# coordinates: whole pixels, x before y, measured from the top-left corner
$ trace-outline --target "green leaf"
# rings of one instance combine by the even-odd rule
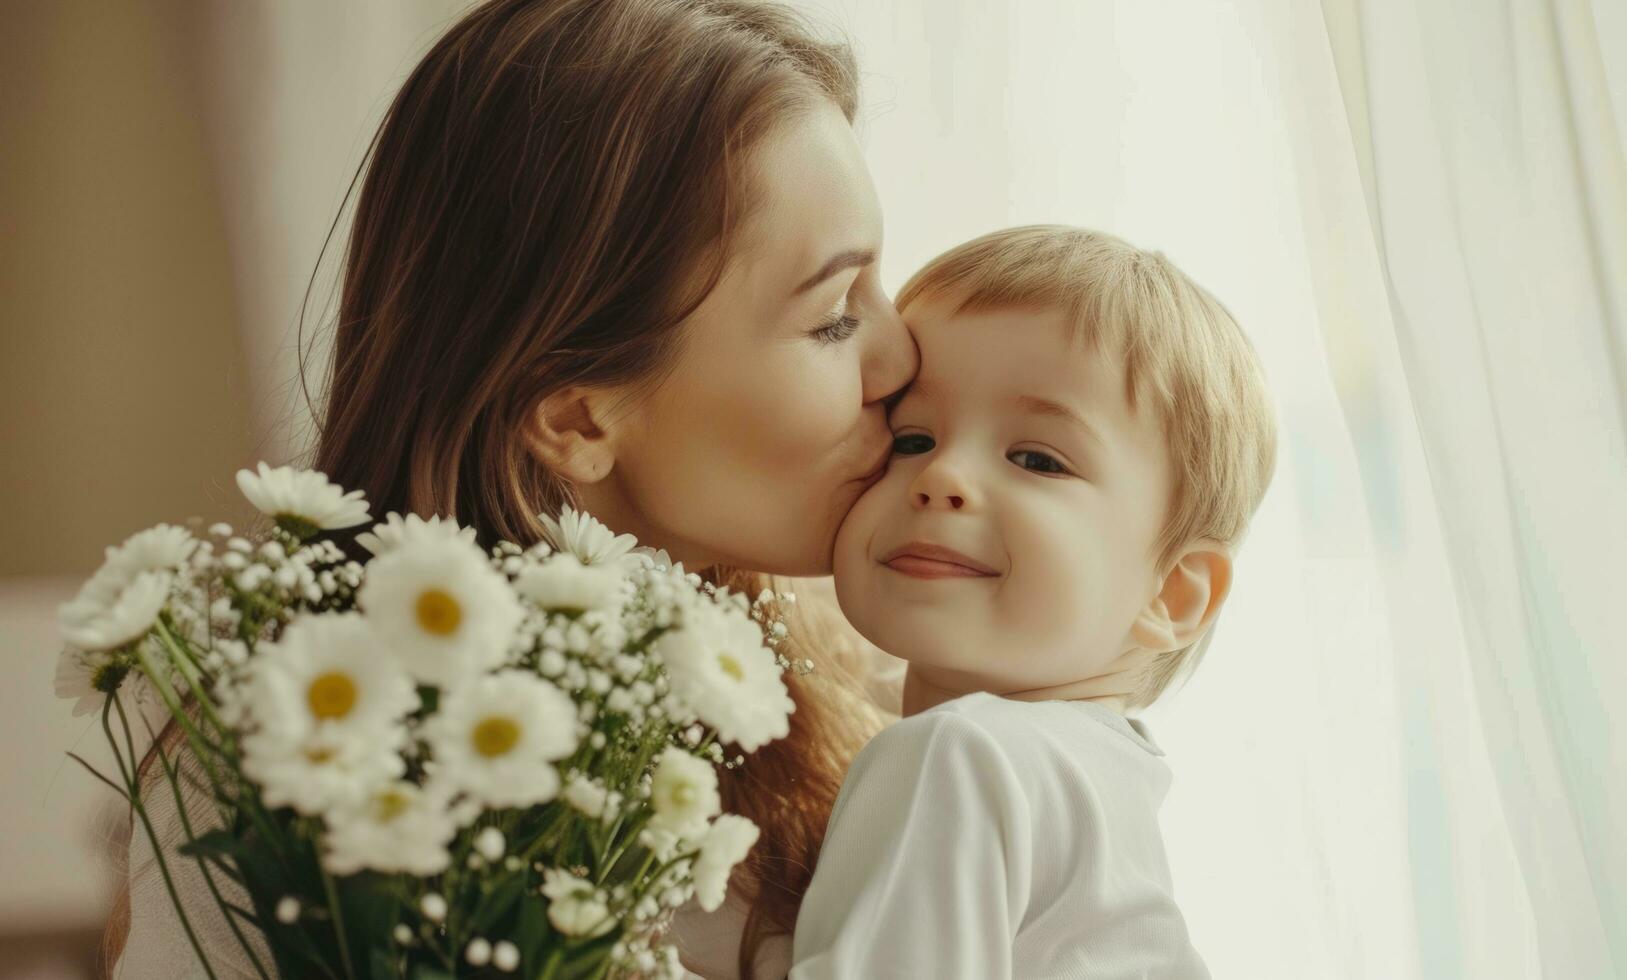
[[[398,893],[389,886],[388,879],[373,874],[365,873],[337,879],[336,888],[342,907],[346,935],[351,951],[393,949],[392,930],[402,919],[402,906]],[[392,980],[400,974],[392,967],[385,972],[372,971],[374,980]],[[374,963],[370,960],[365,966],[373,970]]]
[[[376,980],[387,980],[400,976],[402,966],[399,955],[381,948],[371,948],[368,966],[372,977]]]
[[[207,858],[225,856],[234,857],[245,848],[241,838],[224,829],[215,829],[178,846],[177,851],[184,856],[195,857],[201,855]]]
[[[523,872],[504,875],[489,893],[483,896],[476,905],[470,916],[467,927],[473,935],[482,935],[492,933],[497,923],[510,917],[515,903],[524,897],[527,875]]]

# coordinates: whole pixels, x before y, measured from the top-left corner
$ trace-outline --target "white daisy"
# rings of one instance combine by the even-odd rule
[[[636,538],[629,534],[617,534],[588,514],[566,507],[557,521],[544,513],[538,515],[545,527],[545,537],[556,550],[574,554],[586,564],[598,564],[614,562],[626,555],[637,545]]]
[[[59,606],[59,625],[68,643],[85,650],[106,650],[125,645],[151,629],[168,598],[178,570],[186,564],[199,544],[184,528],[161,524],[131,535],[120,546],[106,548],[104,562],[72,600]]]
[[[406,541],[419,534],[435,535],[474,544],[477,536],[476,528],[461,528],[453,518],[436,515],[424,520],[416,514],[408,514],[404,520],[400,514],[391,511],[384,523],[377,524],[368,532],[363,532],[356,537],[357,542],[375,556],[383,554],[399,547]]]
[[[681,577],[684,573],[682,562],[674,562],[667,550],[641,546],[633,549],[629,554],[628,558],[640,561],[648,561],[650,567],[659,570],[669,570],[675,572]]]
[[[685,836],[690,836],[705,826],[708,820],[719,813],[721,805],[716,772],[712,764],[676,747],[668,747],[662,754],[651,780],[651,800],[655,813],[650,822],[650,826]]]
[[[749,819],[735,814],[723,814],[712,823],[701,843],[700,853],[692,867],[697,900],[705,911],[714,911],[723,903],[730,875],[734,867],[747,856],[760,834],[759,828]]]
[[[261,646],[242,694],[256,727],[243,741],[243,772],[261,786],[264,799],[271,806],[288,805],[305,814],[319,814],[332,807],[355,804],[374,787],[401,776],[405,768],[400,752],[407,740],[401,719],[419,705],[418,696],[408,676],[392,658],[383,655],[379,638],[361,616],[349,613],[306,617],[287,625],[278,641]]]
[[[130,536],[116,551],[119,560],[133,571],[173,571],[181,569],[191,558],[200,543],[185,528],[162,523]],[[109,549],[109,557],[113,558],[116,549]]]
[[[560,779],[553,762],[568,756],[578,747],[578,731],[574,701],[548,681],[522,671],[504,671],[467,682],[444,695],[436,715],[425,724],[425,732],[435,757],[437,771],[444,774],[449,785],[490,807],[518,807],[548,802],[559,793]]]
[[[371,561],[356,599],[389,647],[419,682],[444,688],[502,664],[525,610],[507,581],[475,546],[439,531],[420,529],[415,532],[406,528],[402,543]]]
[[[353,612],[306,616],[288,624],[277,641],[261,645],[251,673],[253,711],[260,727],[299,736],[325,726],[338,728],[365,727],[397,721],[418,707],[420,701],[409,676],[394,659],[385,655],[383,642],[368,620]]]
[[[621,606],[625,593],[625,576],[616,564],[588,565],[573,553],[566,552],[557,554],[522,570],[514,583],[515,591],[547,610],[581,613],[594,610],[613,612]]]
[[[401,725],[379,724],[371,731],[365,726],[352,727],[320,726],[299,738],[278,730],[260,730],[245,736],[242,743],[242,771],[261,788],[262,799],[269,807],[288,806],[305,815],[321,815],[334,808],[354,805],[376,787],[401,778],[406,770],[398,748],[405,740],[405,730]]]
[[[236,476],[240,490],[259,511],[275,519],[280,527],[302,540],[321,530],[347,528],[369,521],[368,505],[361,490],[346,491],[331,482],[320,472],[283,467],[272,468],[262,461],[258,464],[257,471],[239,470]]]
[[[152,629],[169,596],[174,576],[166,571],[138,571],[125,563],[122,555],[110,550],[108,560],[81,588],[75,598],[58,607],[59,630],[69,644],[87,651],[106,651],[127,645]]]
[[[549,899],[547,913],[550,923],[563,935],[575,937],[596,937],[609,932],[615,922],[603,897],[590,882],[563,870],[550,868],[543,871],[542,894]]]
[[[400,872],[420,876],[434,875],[446,870],[450,863],[448,845],[456,833],[456,826],[448,810],[444,794],[403,780],[379,785],[355,804],[331,810],[326,816],[327,833],[323,840],[322,865],[333,874],[348,875],[367,869],[388,873]]]
[[[765,644],[761,629],[738,610],[701,602],[686,611],[683,625],[662,635],[651,648],[666,664],[671,691],[703,722],[715,729],[725,742],[735,743],[748,752],[789,732],[788,718],[795,706],[788,693],[774,655]]]
[[[128,660],[103,651],[86,651],[69,647],[60,654],[54,681],[54,689],[58,698],[75,701],[72,713],[77,717],[99,710],[107,696],[118,689],[131,669]]]

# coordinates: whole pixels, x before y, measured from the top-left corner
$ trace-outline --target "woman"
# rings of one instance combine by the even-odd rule
[[[882,217],[852,129],[856,71],[848,48],[819,42],[785,7],[748,0],[495,0],[465,15],[409,75],[370,148],[347,257],[328,399],[314,465],[343,486],[364,489],[375,513],[453,514],[489,544],[500,537],[529,544],[542,534],[536,515],[570,502],[718,580],[756,591],[762,574],[825,575],[836,528],[852,502],[879,475],[890,449],[884,405],[915,374],[916,349],[877,279]],[[684,911],[674,926],[688,966],[705,977],[785,976],[792,927],[846,763],[878,717],[839,668],[790,679],[797,704],[790,735],[729,773],[725,805],[764,828],[730,906],[711,916]],[[188,950],[136,834],[125,975],[173,974]],[[219,920],[204,923],[207,945],[227,964],[242,958]],[[196,880],[182,885],[203,917],[212,904]]]

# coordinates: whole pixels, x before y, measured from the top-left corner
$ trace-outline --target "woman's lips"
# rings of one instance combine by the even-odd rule
[[[955,577],[993,577],[999,575],[995,570],[952,549],[923,542],[912,542],[888,552],[880,561],[883,565],[902,574],[923,579],[937,579]]]

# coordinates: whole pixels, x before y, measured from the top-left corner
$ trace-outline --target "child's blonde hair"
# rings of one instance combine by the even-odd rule
[[[1275,462],[1276,430],[1273,410],[1256,352],[1226,308],[1158,252],[1139,249],[1109,234],[1069,226],[1033,225],[992,232],[935,257],[906,283],[896,299],[900,311],[923,298],[954,304],[955,311],[974,312],[1016,308],[1062,309],[1090,351],[1112,351],[1124,358],[1129,405],[1151,404],[1163,424],[1175,479],[1167,520],[1155,545],[1160,573],[1166,573],[1188,543],[1209,539],[1232,547],[1240,542],[1270,480]],[[1155,702],[1182,669],[1194,670],[1208,642],[1208,634],[1195,643],[1157,657],[1127,707],[1142,707]]]

